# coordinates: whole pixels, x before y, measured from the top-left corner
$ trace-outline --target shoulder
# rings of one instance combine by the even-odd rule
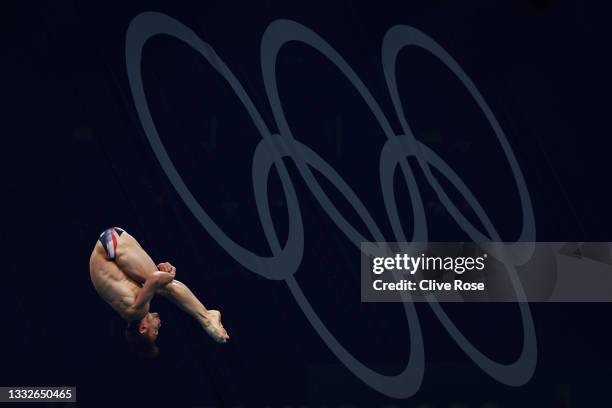
[[[131,305],[126,307],[121,314],[124,319],[129,322],[139,321],[143,319],[147,315],[149,311],[149,306],[148,304],[143,307],[137,308]]]

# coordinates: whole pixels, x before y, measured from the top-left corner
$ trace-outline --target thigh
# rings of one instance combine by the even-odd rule
[[[157,271],[157,266],[151,258],[139,244],[135,238],[126,232],[123,232],[119,238],[117,244],[115,261],[119,268],[129,277],[137,282],[142,283],[152,274]]]

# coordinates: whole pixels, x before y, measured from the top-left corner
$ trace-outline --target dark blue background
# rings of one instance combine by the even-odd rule
[[[474,407],[489,401],[502,406],[606,406],[612,377],[608,304],[532,304],[538,339],[538,366],[531,382],[518,389],[499,384],[475,366],[446,333],[426,304],[417,305],[425,342],[426,368],[422,389],[408,401],[392,401],[374,391],[351,374],[327,348],[306,319],[282,281],[268,281],[243,268],[205,232],[175,192],[151,151],[132,102],[125,66],[124,48],[126,28],[134,15],[149,10],[163,12],[183,22],[211,44],[245,87],[270,129],[276,130],[261,76],[259,46],[264,29],[278,17],[298,21],[321,35],[345,58],[370,89],[398,134],[401,129],[386,89],[380,56],[383,36],[392,25],[409,24],[429,34],[457,60],[480,89],[504,129],[526,179],[532,197],[539,241],[612,241],[609,142],[610,7],[603,2],[535,1],[406,1],[396,4],[340,2],[291,5],[278,1],[242,4],[231,2],[146,3],[2,2],[3,139],[3,252],[1,385],[76,385],[81,406],[102,404],[213,405],[351,404],[364,406],[429,402],[444,406],[460,401]],[[270,254],[256,212],[251,183],[251,159],[260,136],[230,88],[206,61],[178,40],[157,36],[143,48],[143,79],[156,126],[181,175],[209,214],[235,241],[258,254]],[[404,109],[418,138],[447,160],[476,194],[505,241],[517,239],[522,220],[516,187],[495,135],[469,94],[443,65],[423,51],[411,50],[400,53],[398,75]],[[378,183],[378,154],[385,137],[353,87],[326,58],[304,45],[291,44],[282,49],[277,67],[280,95],[294,135],[331,163],[361,198],[388,239],[392,239]],[[409,331],[400,305],[359,303],[359,252],[328,218],[288,160],[305,225],[305,255],[296,278],[324,322],[347,349],[369,366],[387,374],[400,373],[409,355]],[[227,346],[214,345],[195,323],[163,299],[153,300],[165,323],[159,339],[162,356],[152,364],[139,362],[128,353],[122,336],[124,323],[95,293],[88,276],[88,258],[99,232],[111,225],[120,225],[137,237],[156,261],[169,261],[177,266],[177,274],[208,306],[220,309],[232,340]],[[522,330],[516,305],[445,305],[445,310],[481,351],[508,364],[520,353]],[[416,171],[426,205],[430,240],[449,241],[467,238]],[[269,181],[272,211],[280,237],[286,236],[286,206],[277,176]],[[403,225],[409,232],[412,220],[408,192],[396,178]],[[364,235],[367,230],[340,195],[321,181],[342,211]],[[471,211],[455,196],[469,218]]]

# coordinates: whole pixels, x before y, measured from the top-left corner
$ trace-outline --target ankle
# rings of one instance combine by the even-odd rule
[[[207,310],[203,311],[200,311],[197,313],[199,317],[199,319],[203,324],[208,325],[210,324],[211,320],[210,316],[211,316],[210,312]]]

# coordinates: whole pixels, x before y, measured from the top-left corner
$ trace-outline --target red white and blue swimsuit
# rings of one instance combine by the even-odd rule
[[[118,237],[125,231],[121,228],[117,227],[112,227],[107,229],[100,235],[99,240],[103,246],[110,260],[115,260],[116,252]]]

